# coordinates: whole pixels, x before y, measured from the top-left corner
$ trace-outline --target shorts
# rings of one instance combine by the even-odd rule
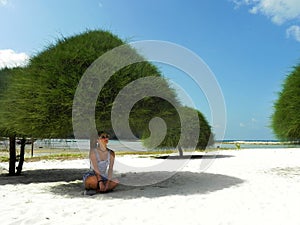
[[[85,183],[86,179],[90,176],[96,176],[96,173],[92,170],[91,170],[87,172],[83,175],[83,183]],[[102,180],[105,182],[108,180],[106,176],[100,175]]]

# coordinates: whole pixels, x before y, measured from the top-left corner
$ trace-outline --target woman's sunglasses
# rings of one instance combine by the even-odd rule
[[[109,138],[109,135],[101,135],[100,138],[103,139]]]

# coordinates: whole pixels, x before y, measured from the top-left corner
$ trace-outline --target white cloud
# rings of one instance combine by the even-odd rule
[[[300,27],[295,25],[292,26],[291,26],[286,30],[286,34],[289,39],[291,37],[295,39],[299,42],[300,42]]]
[[[0,69],[6,67],[11,68],[19,66],[24,66],[28,63],[29,59],[29,56],[25,53],[17,53],[14,51],[10,49],[6,49],[4,50],[0,50]]]
[[[5,6],[6,4],[7,6],[8,0],[0,0],[0,6]]]
[[[300,20],[300,1],[298,0],[232,0],[238,8],[242,5],[246,5],[250,7],[250,12],[254,14],[259,14],[259,13],[264,15],[271,19],[273,23],[280,25],[288,21],[296,20]]]
[[[299,23],[300,19],[300,0],[231,0],[235,5],[237,9],[243,5],[246,5],[250,8],[249,12],[253,14],[261,14],[266,16],[271,19],[272,22],[278,25],[281,25],[287,22],[294,22]],[[299,42],[300,42],[300,27],[296,25],[292,25],[286,30],[286,34],[287,38],[293,38]]]

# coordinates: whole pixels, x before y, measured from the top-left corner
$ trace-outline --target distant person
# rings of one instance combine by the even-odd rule
[[[96,147],[91,146],[89,155],[90,161],[90,171],[84,174],[83,178],[85,189],[86,189],[85,194],[90,194],[103,193],[111,191],[118,185],[119,181],[116,179],[112,179],[114,162],[115,158],[115,153],[111,149],[107,148],[107,145],[109,140],[109,136],[106,132],[102,131],[98,133],[97,143]]]

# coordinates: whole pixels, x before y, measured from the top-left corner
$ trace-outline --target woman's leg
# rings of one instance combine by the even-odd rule
[[[99,186],[98,188],[98,184],[97,177],[95,176],[90,176],[86,178],[85,183],[85,189],[89,189],[98,190]],[[119,183],[120,182],[116,179],[114,179],[109,182],[109,184],[108,189],[105,191],[110,191],[114,189]]]
[[[85,183],[85,189],[92,189],[97,190],[98,187],[96,186],[98,185],[97,178],[96,176],[90,176],[86,178]]]
[[[114,189],[119,183],[120,182],[116,179],[114,179],[110,181],[109,184],[107,191],[110,191]]]

